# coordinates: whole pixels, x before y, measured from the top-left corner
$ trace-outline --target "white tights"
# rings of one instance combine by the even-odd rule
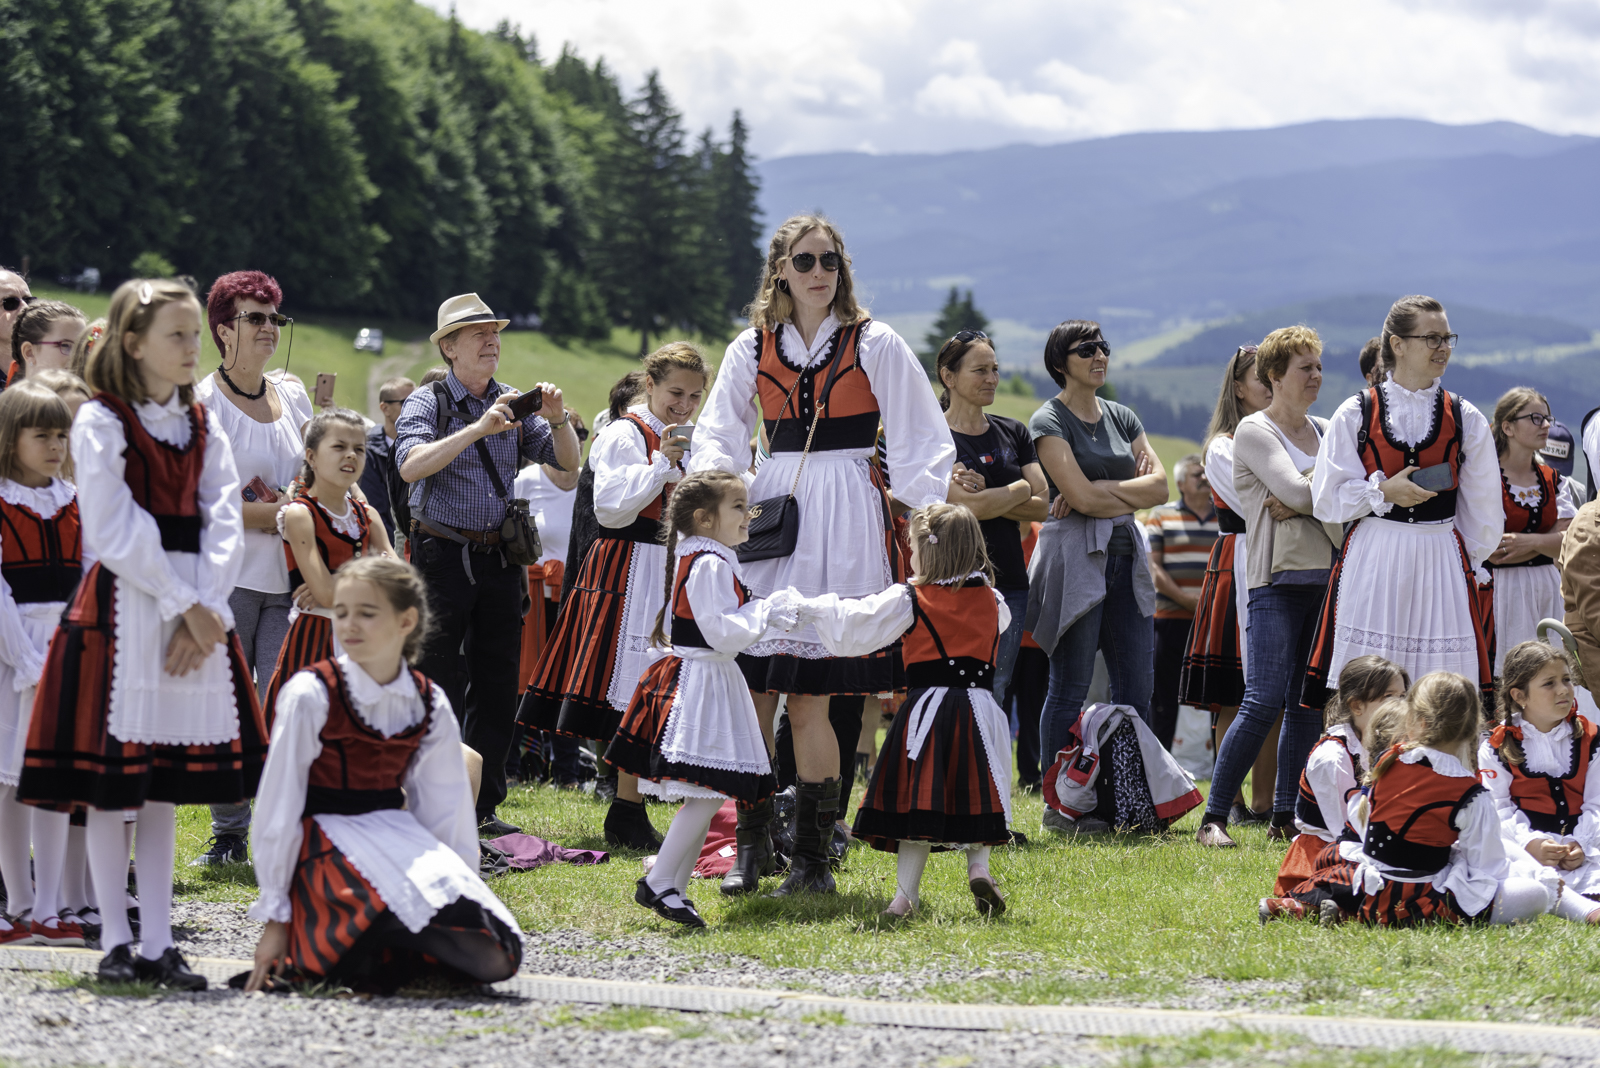
[[[32,807],[16,801],[14,785],[0,786],[0,876],[4,881],[8,900],[6,909],[13,917],[34,910],[35,900],[33,880],[29,869]]]
[[[919,903],[919,889],[922,876],[932,848],[930,843],[917,841],[903,840],[899,842],[897,854],[896,896],[914,907]],[[988,862],[991,850],[991,846],[972,846],[965,849],[969,872],[988,872]]]
[[[705,842],[712,819],[724,803],[724,798],[690,798],[685,800],[671,822],[653,867],[645,882],[656,894],[667,894],[663,903],[670,907],[681,907],[683,898],[687,898],[688,883]],[[676,900],[670,891],[676,891]]]
[[[1508,925],[1534,921],[1542,914],[1551,911],[1553,904],[1550,891],[1541,883],[1532,879],[1514,877],[1503,880],[1495,897],[1489,923],[1500,925]]]
[[[147,959],[158,959],[171,945],[171,908],[176,829],[175,807],[172,803],[149,801],[138,811],[135,862],[139,890],[141,918],[141,955]],[[109,949],[132,941],[126,894],[128,849],[122,810],[104,811],[91,808],[88,813],[87,844],[89,866],[103,923],[102,945]]]

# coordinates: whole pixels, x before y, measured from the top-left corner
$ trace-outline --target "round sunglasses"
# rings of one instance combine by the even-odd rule
[[[791,256],[790,261],[796,271],[803,274],[810,272],[819,261],[818,255],[813,253],[805,252]],[[842,256],[837,252],[831,251],[820,254],[820,262],[824,270],[830,272],[837,272],[842,267]]]

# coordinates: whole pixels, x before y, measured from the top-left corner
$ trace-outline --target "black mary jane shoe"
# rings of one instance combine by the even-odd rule
[[[208,982],[204,977],[190,970],[179,950],[171,946],[158,958],[152,961],[139,956],[134,962],[135,975],[139,980],[174,989],[195,992],[207,990]]]
[[[676,894],[677,890],[671,890],[658,894],[650,888],[645,878],[640,878],[636,884],[635,900],[638,904],[649,909],[665,919],[689,928],[703,928],[707,926],[689,899],[679,894],[685,905],[676,907],[666,905],[663,900],[669,894]]]
[[[97,968],[97,977],[100,982],[124,984],[136,981],[137,976],[130,942],[114,947],[105,953]]]

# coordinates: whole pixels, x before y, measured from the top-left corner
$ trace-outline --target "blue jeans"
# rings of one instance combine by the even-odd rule
[[[1016,663],[1024,629],[1029,591],[1025,588],[1000,591],[1011,614],[1011,621],[1005,632],[1000,636],[996,653],[995,669],[992,689],[997,703],[1005,707],[1006,694]]]
[[[1154,618],[1140,614],[1133,588],[1134,555],[1107,557],[1105,598],[1076,621],[1060,638],[1050,657],[1049,688],[1040,721],[1041,763],[1047,767],[1067,744],[1070,729],[1078,719],[1093,676],[1096,651],[1104,654],[1109,675],[1111,703],[1132,706],[1147,725],[1150,721],[1150,707],[1154,681]]]
[[[1327,591],[1323,585],[1264,586],[1249,591],[1247,635],[1248,660],[1245,693],[1239,711],[1223,740],[1215,762],[1205,821],[1225,823],[1229,809],[1280,712],[1285,719],[1280,733],[1273,810],[1279,816],[1293,811],[1300,775],[1322,729],[1322,713],[1301,703],[1302,688],[1320,611]]]
[[[288,616],[292,603],[292,593],[268,593],[237,587],[230,594],[229,605],[235,617],[235,631],[240,640],[247,666],[254,673],[258,696],[264,700],[289,628]],[[247,800],[239,803],[211,804],[212,835],[247,834],[251,823],[251,803]]]

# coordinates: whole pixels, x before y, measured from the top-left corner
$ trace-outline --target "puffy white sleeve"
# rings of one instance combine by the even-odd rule
[[[1510,868],[1499,816],[1492,799],[1487,793],[1478,793],[1456,814],[1454,822],[1460,835],[1453,849],[1453,861],[1465,870],[1459,874],[1452,872],[1447,881],[1447,888],[1454,892],[1467,915],[1476,914],[1491,903],[1500,881],[1508,876]]]
[[[601,433],[591,450],[590,462],[595,473],[594,502],[596,517],[602,526],[615,529],[625,527],[634,522],[642,510],[659,497],[667,483],[682,476],[660,451],[647,455],[643,438],[637,426],[627,419],[619,419],[609,424]]]
[[[743,331],[729,344],[701,413],[686,466],[688,471],[719,470],[745,475],[751,468],[751,441],[757,427],[757,371],[759,332],[752,328]]]
[[[945,501],[955,454],[955,445],[921,363],[901,336],[885,324],[874,322],[863,331],[860,358],[878,403],[887,446],[887,477],[896,499],[914,508]]]
[[[1592,770],[1586,777],[1581,814],[1573,830],[1571,837],[1583,850],[1586,856],[1591,857],[1600,854],[1600,773]],[[1595,767],[1592,760],[1591,768]]]
[[[277,698],[269,748],[255,802],[250,832],[251,848],[259,895],[247,914],[254,920],[287,922],[291,917],[290,889],[302,842],[302,823],[311,766],[321,751],[320,732],[328,719],[328,693],[319,679],[310,672],[299,672],[283,685]]]
[[[999,611],[998,626],[998,633],[1003,635],[1009,627],[1012,619],[1011,612],[1003,594],[1000,590],[991,588],[996,600]]]
[[[46,649],[37,648],[23,624],[21,614],[8,583],[0,575],[0,659],[13,669],[13,684],[15,692],[20,693],[38,684],[46,663]]]
[[[850,657],[866,655],[893,643],[911,627],[914,617],[910,586],[897,584],[879,593],[856,599],[842,599],[833,593],[802,601],[801,621],[813,623],[823,645],[835,656]]]
[[[1500,468],[1491,430],[1486,418],[1475,406],[1463,400],[1461,404],[1463,419],[1463,446],[1454,523],[1463,540],[1472,566],[1477,569],[1498,546],[1504,531],[1503,491]]]
[[[78,489],[85,548],[120,580],[156,599],[163,621],[174,618],[201,601],[200,592],[175,573],[162,546],[160,531],[153,516],[135,502],[125,479],[125,434],[120,419],[98,402],[90,401],[81,406],[72,426],[70,438]],[[240,514],[235,508],[234,521],[238,524]],[[208,447],[207,466],[210,470],[210,451]],[[221,452],[227,452],[225,438]],[[231,612],[223,616],[231,622]]]
[[[739,606],[736,591],[737,577],[727,561],[709,552],[695,560],[685,584],[685,592],[697,626],[711,648],[723,654],[739,653],[761,639],[770,626],[788,629],[794,625],[796,613],[790,605],[798,600],[780,589],[772,598],[754,599]]]
[[[474,802],[462,752],[459,724],[442,687],[434,685],[431,721],[417,752],[402,779],[408,809],[421,826],[462,859],[471,871],[479,870],[479,854]]]
[[[1339,741],[1330,739],[1315,747],[1307,761],[1304,773],[1316,799],[1324,824],[1330,835],[1336,838],[1342,831],[1347,818],[1347,797],[1357,787],[1349,755]]]
[[[1521,848],[1535,837],[1549,837],[1534,833],[1527,817],[1515,803],[1510,794],[1511,774],[1498,753],[1485,738],[1480,744],[1478,759],[1480,771],[1480,781],[1488,791],[1502,825],[1505,837]]]
[[[1394,506],[1384,500],[1379,485],[1385,478],[1381,471],[1368,475],[1357,451],[1357,440],[1361,419],[1359,397],[1352,397],[1341,403],[1330,420],[1317,456],[1312,477],[1313,516],[1321,522],[1344,524],[1369,515],[1383,516]]]
[[[197,582],[200,603],[218,613],[231,631],[235,623],[228,599],[236,585],[243,563],[243,536],[240,482],[230,442],[215,416],[207,409],[208,436],[198,488],[202,525]]]
[[[1205,472],[1207,480],[1217,495],[1230,510],[1242,515],[1244,510],[1234,484],[1233,469],[1234,442],[1231,437],[1219,434],[1211,442],[1206,451]]]

